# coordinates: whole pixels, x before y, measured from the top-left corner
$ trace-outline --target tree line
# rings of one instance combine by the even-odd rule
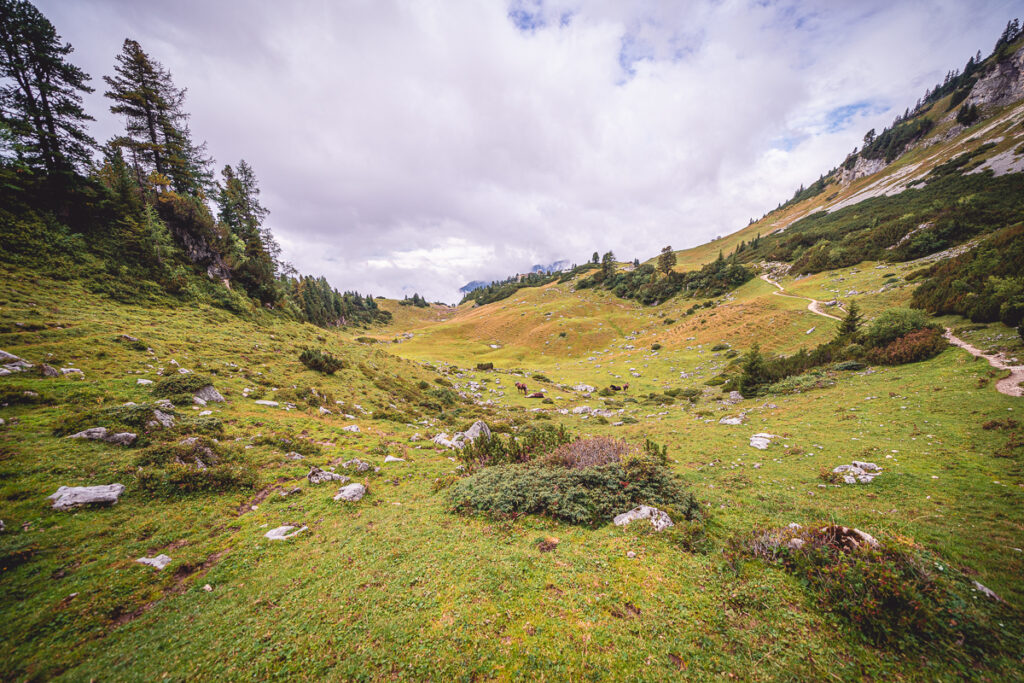
[[[91,77],[71,61],[73,47],[62,39],[51,22],[28,0],[0,0],[0,192],[2,224],[13,248],[4,254],[27,259],[32,249],[46,244],[55,260],[65,258],[79,266],[88,260],[81,247],[102,262],[105,292],[128,298],[136,281],[144,280],[168,294],[208,298],[214,303],[239,311],[257,305],[323,326],[377,322],[391,316],[377,308],[372,297],[334,290],[324,279],[299,275],[281,259],[281,250],[265,222],[270,213],[260,202],[260,191],[254,168],[244,160],[224,165],[218,175],[204,143],[195,141],[185,106],[186,90],[175,84],[171,72],[133,40],[126,38],[109,74],[102,77],[110,113],[123,120],[123,132],[100,144],[90,136],[86,125],[95,118],[84,110],[83,95],[94,92]],[[52,254],[53,248],[63,248],[64,254]]]

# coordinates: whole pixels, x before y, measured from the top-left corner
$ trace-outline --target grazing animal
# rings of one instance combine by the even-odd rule
[[[613,391],[621,391],[622,387],[612,384],[609,388]]]
[[[520,382],[516,382],[515,385],[517,391],[523,393],[525,396],[527,393],[527,384]]]
[[[622,388],[623,391],[627,391],[629,388],[629,383],[625,383]]]
[[[528,398],[544,398],[544,394],[541,392],[536,392],[534,393],[530,394],[526,397]]]

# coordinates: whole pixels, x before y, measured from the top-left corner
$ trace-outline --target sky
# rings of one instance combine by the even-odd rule
[[[1024,0],[693,1],[593,0],[287,0],[37,0],[38,7],[76,49],[71,59],[93,76],[96,92],[86,99],[94,136],[102,142],[121,132],[124,123],[109,113],[102,82],[127,36],[136,40],[186,88],[193,138],[207,141],[217,169],[244,159],[254,167],[283,257],[303,273],[325,276],[337,289],[399,297],[417,292],[431,300],[458,301],[457,289],[468,281],[498,279],[558,260],[586,261],[593,252],[612,250],[620,260],[648,259],[666,245],[682,249],[740,229],[843,161],[869,128],[881,129],[978,50],[987,56],[1008,19],[1024,15]]]

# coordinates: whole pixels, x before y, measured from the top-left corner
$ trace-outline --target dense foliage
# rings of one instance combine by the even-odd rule
[[[344,363],[341,359],[334,356],[328,352],[312,348],[304,348],[299,356],[300,362],[309,369],[327,374],[332,374],[337,371],[344,368]]]
[[[599,287],[610,290],[618,297],[637,300],[646,305],[656,305],[682,293],[690,297],[710,297],[719,296],[745,283],[754,277],[753,272],[736,262],[734,258],[727,259],[720,254],[717,260],[704,266],[700,270],[682,273],[674,271],[660,272],[651,264],[644,264],[630,271],[618,272],[609,276],[602,270],[578,282],[578,288]]]

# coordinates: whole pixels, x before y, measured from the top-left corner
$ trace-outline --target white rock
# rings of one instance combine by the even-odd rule
[[[152,566],[159,570],[161,570],[167,566],[173,559],[165,554],[161,554],[155,557],[148,557],[138,558],[136,562]]]
[[[138,379],[137,380],[137,384],[140,385],[149,385],[153,384],[153,381],[148,379],[140,378]]]
[[[1002,600],[996,593],[979,582],[977,581],[973,581],[973,584],[976,589],[987,597],[994,600],[1001,602]]]
[[[334,497],[334,501],[340,501],[357,502],[366,494],[366,488],[363,484],[353,483],[343,487],[342,487]]]
[[[319,410],[319,414],[321,415],[330,414],[334,414],[330,410],[320,405]]]
[[[404,462],[406,461],[402,458],[396,457],[395,456],[387,455],[384,460],[385,463],[396,462]]]
[[[664,512],[656,508],[650,506],[642,505],[622,514],[618,515],[613,519],[613,523],[617,526],[625,526],[636,520],[648,519],[655,530],[659,532],[674,525],[669,516]]]
[[[349,480],[349,477],[332,472],[323,470],[313,465],[307,475],[308,481],[312,484],[318,484],[330,481],[340,481],[343,483]],[[288,454],[289,459],[296,459],[292,454]]]
[[[223,396],[211,385],[206,385],[195,392],[194,397],[198,398],[205,402],[224,402],[225,400]]]
[[[278,407],[279,403],[275,401],[260,399],[262,400],[255,400],[254,403],[258,405],[261,405],[273,407]]]
[[[491,432],[487,425],[482,421],[476,421],[464,434],[466,440],[473,441],[482,436],[489,438],[491,437]]]
[[[759,433],[750,437],[749,445],[760,450],[765,450],[770,446],[773,435],[766,433]]]
[[[47,498],[53,501],[52,508],[58,510],[68,510],[78,506],[93,504],[115,504],[125,489],[124,485],[116,483],[114,484],[85,487],[70,487],[62,486],[53,494]]]
[[[744,422],[742,417],[724,417],[720,419],[719,423],[725,425],[740,425]]]
[[[268,531],[264,536],[271,540],[286,540],[295,536],[308,529],[308,527],[304,526],[293,532],[291,531],[297,527],[285,525]]]
[[[197,406],[204,406],[208,403],[205,400],[197,395],[193,396],[193,404]]]
[[[359,425],[349,425],[342,428],[342,431],[357,433],[361,431]]]
[[[199,416],[207,416],[212,414],[212,410],[204,410],[199,412]]]

